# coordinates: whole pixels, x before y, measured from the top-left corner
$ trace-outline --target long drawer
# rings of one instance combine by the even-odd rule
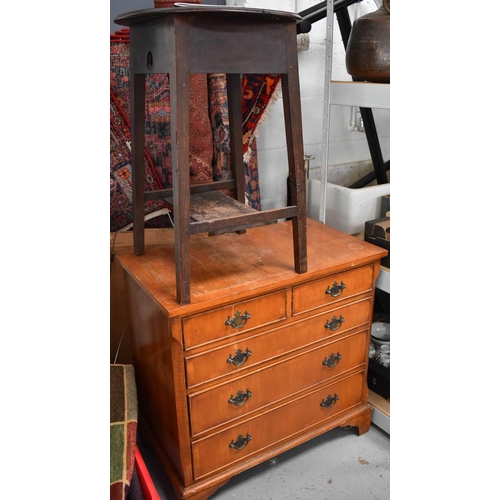
[[[280,291],[237,303],[182,319],[185,349],[190,349],[223,338],[232,336],[286,319],[286,289]]]
[[[305,284],[293,287],[293,315],[299,314],[341,301],[371,290],[373,286],[373,270],[371,266],[367,266],[337,274]]]
[[[300,391],[346,372],[365,363],[367,348],[367,331],[365,330],[340,340],[323,345],[303,354],[292,357],[236,380],[232,380],[218,387],[189,396],[191,431],[193,436],[257,410],[267,405],[273,404]]]
[[[236,374],[243,369],[263,362],[334,335],[347,333],[351,329],[358,327],[369,322],[372,312],[371,299],[364,300],[308,318],[280,328],[238,341],[185,359],[188,389],[209,381],[231,374]],[[328,321],[331,326],[326,328]]]
[[[360,372],[351,376],[310,393],[303,397],[283,406],[225,430],[219,433],[192,443],[194,478],[199,479],[224,467],[245,459],[281,441],[299,434],[316,425],[337,415],[343,411],[354,407],[362,402],[364,376],[364,372]]]

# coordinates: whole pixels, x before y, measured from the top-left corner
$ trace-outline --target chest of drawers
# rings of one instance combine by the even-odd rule
[[[163,464],[180,499],[205,499],[236,474],[338,426],[357,426],[359,434],[369,430],[371,414],[366,380],[370,323],[373,309],[374,285],[385,250],[308,219],[307,224],[308,273],[298,274],[294,271],[293,250],[289,244],[292,227],[287,221],[248,230],[245,234],[201,235],[192,238],[191,257],[191,303],[180,307],[176,300],[174,246],[147,247],[145,255],[135,256],[131,250],[123,249],[117,256],[124,270],[133,338],[133,354],[139,402],[139,427]]]

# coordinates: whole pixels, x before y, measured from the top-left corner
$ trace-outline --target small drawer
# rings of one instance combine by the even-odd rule
[[[189,349],[206,344],[213,341],[232,336],[286,319],[286,289],[277,292],[255,298],[189,317],[183,319],[183,332],[185,349]]]
[[[191,431],[193,436],[228,422],[266,406],[276,403],[298,392],[364,364],[367,353],[367,330],[322,346],[303,354],[273,365],[267,368],[209,390],[189,396],[189,401],[191,420]]]
[[[192,443],[194,476],[196,480],[225,467],[246,459],[271,446],[305,431],[341,413],[358,405],[362,402],[365,379],[364,372],[359,372],[349,377],[324,387],[271,411],[225,430],[219,433]]]
[[[199,354],[187,357],[185,361],[188,388],[192,388],[203,383],[231,374],[236,374],[242,370],[321,340],[338,334],[343,335],[351,330],[369,322],[372,314],[372,300],[368,298],[333,310],[266,332]],[[334,316],[340,321],[335,325]]]
[[[293,287],[293,315],[299,314],[349,298],[371,290],[373,286],[373,270],[371,266],[364,267],[341,273],[319,280],[302,285]]]

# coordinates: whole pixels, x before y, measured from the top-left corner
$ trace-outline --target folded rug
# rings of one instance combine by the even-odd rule
[[[172,167],[170,137],[170,89],[169,78],[167,74],[153,74],[146,77],[145,147],[151,157],[159,178],[164,188],[172,188]],[[190,101],[189,105],[190,123],[190,165],[191,183],[195,184],[210,182],[213,178],[213,171],[212,167],[213,153],[211,138],[212,133],[208,109],[208,90],[206,74],[192,74],[190,78]],[[127,116],[130,117],[129,100],[130,82],[129,59],[129,29],[125,28],[110,36],[110,84],[111,90]]]
[[[131,148],[130,124],[118,102],[111,91],[110,96],[110,228],[111,232],[127,229],[132,226],[133,219],[132,204],[132,193]],[[148,191],[160,190],[162,186],[158,178],[149,155],[145,152],[144,160],[146,175],[145,184]],[[168,212],[167,203],[161,200],[145,202],[145,209],[146,219],[157,217]]]
[[[227,84],[225,74],[208,74],[208,80],[209,102],[209,111],[212,129],[213,138],[214,156],[213,168],[215,181],[232,179],[230,151],[229,124],[227,94]],[[245,191],[247,204],[257,210],[261,210],[260,192],[258,171],[257,142],[255,137],[252,137],[251,142],[245,146],[244,165],[245,181],[246,187]],[[247,110],[251,107],[247,105]]]
[[[280,82],[281,78],[279,74],[266,74],[262,75],[256,74],[245,74],[242,80],[242,104],[243,126],[243,151],[244,155],[249,155],[248,151],[254,139],[257,135],[257,126],[265,122],[268,112],[268,106],[277,99],[281,90]]]
[[[138,413],[137,394],[133,365],[127,365],[111,364],[110,369],[110,500],[126,500],[134,470],[137,432],[137,417]]]

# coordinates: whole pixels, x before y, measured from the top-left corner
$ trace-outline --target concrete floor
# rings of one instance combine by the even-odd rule
[[[238,475],[233,478],[210,497],[210,500],[279,500],[283,499],[308,500],[390,500],[390,439],[388,434],[372,424],[371,429],[361,436],[357,436],[355,429],[335,429]],[[159,463],[147,448],[139,441],[141,452],[162,500],[175,500],[172,488]]]

